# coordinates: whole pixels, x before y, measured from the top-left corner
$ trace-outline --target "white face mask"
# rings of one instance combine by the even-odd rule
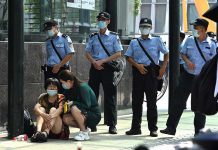
[[[194,37],[198,38],[200,35],[198,34],[198,30],[193,29],[192,33]]]
[[[69,83],[62,83],[62,87],[66,90],[69,90],[70,88],[68,84]]]
[[[150,32],[151,28],[149,27],[140,27],[140,30],[142,35],[146,35],[150,34]]]
[[[51,30],[48,30],[47,33],[49,37],[55,36],[54,35],[55,33]]]

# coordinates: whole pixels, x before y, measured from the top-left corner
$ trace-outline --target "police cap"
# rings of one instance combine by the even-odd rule
[[[100,12],[96,18],[98,19],[102,18],[106,19],[110,19],[110,17],[111,17],[109,13],[105,12]]]
[[[146,26],[151,27],[152,26],[152,22],[151,19],[147,18],[141,18],[139,25],[141,27],[142,26]]]

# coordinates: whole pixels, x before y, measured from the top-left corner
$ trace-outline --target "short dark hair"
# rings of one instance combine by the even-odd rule
[[[50,30],[53,26],[57,26],[58,24],[58,22],[54,20],[49,20],[45,22],[43,26],[43,31]]]
[[[201,18],[197,18],[194,22],[190,23],[190,25],[198,26],[202,26],[206,29],[204,30],[207,30],[209,23],[206,19]]]
[[[57,86],[58,90],[60,89],[60,83],[58,79],[54,78],[48,78],[45,83],[44,87],[45,91],[47,89],[49,85],[53,85]]]

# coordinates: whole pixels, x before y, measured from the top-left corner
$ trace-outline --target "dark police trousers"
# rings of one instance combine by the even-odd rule
[[[195,76],[195,75],[190,74],[185,71],[181,74],[181,75],[179,79],[179,83],[174,92],[173,101],[172,106],[170,111],[169,109],[169,114],[168,119],[166,124],[169,129],[174,132],[176,132],[176,129],[178,125],[180,119],[182,115],[183,111],[186,107],[186,103],[189,96],[191,92],[193,83]],[[194,121],[195,133],[198,133],[200,129],[204,128],[206,120],[206,116],[197,112],[195,112]]]
[[[113,75],[114,77],[113,71],[107,68],[102,69],[104,70],[99,70],[95,69],[93,65],[92,65],[90,69],[89,75],[89,79],[88,83],[94,92],[96,96],[97,100],[99,96],[100,83],[102,83],[104,94],[104,108],[105,124],[109,126],[116,126],[117,122],[117,100],[116,95],[117,91],[116,86],[113,85]]]
[[[157,131],[157,129],[158,129],[156,125],[157,123],[157,108],[156,104],[157,98],[157,80],[156,78],[152,76],[151,72],[148,69],[148,72],[144,75],[143,75],[134,67],[132,67],[133,79],[132,83],[133,88],[132,93],[132,108],[133,114],[131,130],[140,130],[141,128],[142,116],[144,97],[144,93],[146,94],[147,106],[147,113],[148,129],[151,131]]]

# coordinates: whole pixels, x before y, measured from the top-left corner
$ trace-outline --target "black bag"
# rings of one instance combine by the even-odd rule
[[[217,104],[218,96],[214,97],[214,93],[216,81],[217,63],[218,58],[218,54],[212,58],[212,59],[206,62],[202,69],[200,73],[195,79],[193,83],[193,87],[191,97],[191,110],[195,112],[199,112],[206,115],[213,115],[217,113],[218,109],[218,102]]]
[[[104,66],[112,70],[113,71],[119,72],[120,70],[119,63],[117,61],[114,61],[110,62],[104,63]]]
[[[152,73],[154,77],[158,77],[159,75],[160,66],[153,63],[151,63],[150,66]]]
[[[121,68],[119,67],[119,63],[123,62],[118,60],[112,60],[114,61],[104,63],[104,66],[112,70],[112,71],[116,71],[117,72],[121,71]],[[104,50],[108,56],[109,58],[111,56],[109,52],[108,52],[101,39],[99,35],[98,36],[99,41],[102,46]]]
[[[28,109],[24,108],[24,134],[28,134],[27,135],[29,138],[32,137],[33,133],[34,134],[36,130],[36,128],[33,122],[29,112]]]

